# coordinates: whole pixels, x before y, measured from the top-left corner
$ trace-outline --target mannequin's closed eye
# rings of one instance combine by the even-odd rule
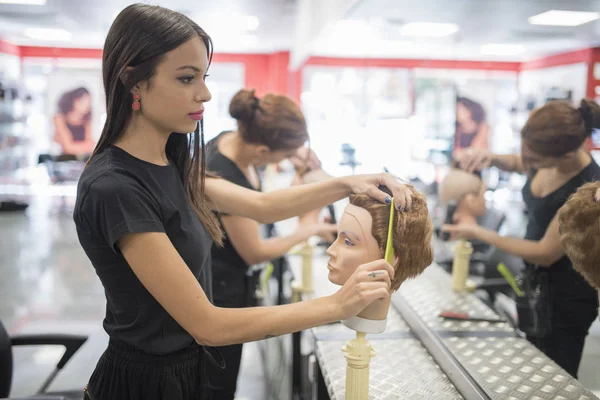
[[[354,237],[354,238],[356,242],[360,242],[360,240],[358,236],[352,232],[348,231],[344,231],[340,232],[340,234],[344,239],[344,243],[348,246],[355,246],[354,240],[349,237]]]

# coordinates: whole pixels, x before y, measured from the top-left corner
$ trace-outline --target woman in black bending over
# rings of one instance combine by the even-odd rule
[[[566,255],[561,245],[558,222],[558,211],[578,188],[588,182],[600,179],[600,168],[583,146],[595,127],[600,129],[600,108],[594,101],[582,100],[579,108],[574,108],[566,102],[551,102],[533,112],[521,132],[521,154],[501,155],[480,149],[470,149],[460,154],[459,159],[460,165],[468,171],[480,170],[492,165],[507,171],[514,171],[528,174],[528,179],[522,191],[528,214],[527,232],[524,239],[504,237],[493,231],[474,225],[447,226],[443,229],[463,238],[476,238],[509,253],[523,258],[527,267],[526,272],[532,293],[539,297],[536,307],[526,306],[518,307],[519,323],[530,341],[573,376],[577,376],[586,336],[591,325],[597,315],[598,299],[596,292],[574,269],[571,261]]]
[[[264,194],[237,186],[223,179],[205,178],[203,136],[200,123],[205,104],[211,97],[205,82],[212,53],[210,38],[198,25],[182,14],[156,6],[135,4],[123,9],[109,30],[103,53],[103,79],[107,102],[107,118],[101,137],[79,182],[74,217],[79,239],[105,289],[107,305],[104,327],[110,337],[108,348],[99,361],[86,389],[87,397],[97,400],[205,399],[204,346],[220,346],[257,340],[301,330],[355,315],[373,301],[388,297],[392,268],[382,260],[360,266],[350,280],[334,295],[292,305],[238,309],[212,306],[209,275],[211,266],[210,252],[213,241],[221,245],[223,237],[213,211],[251,218],[264,223],[285,219],[331,203],[352,193],[366,193],[383,202],[393,201],[377,187],[384,184],[393,191],[398,208],[410,207],[410,190],[387,174],[346,177]]]
[[[242,89],[232,99],[229,107],[230,115],[237,120],[238,130],[222,133],[207,144],[206,164],[209,171],[231,182],[251,190],[261,191],[261,183],[257,168],[270,163],[277,163],[295,155],[308,139],[307,127],[302,111],[292,100],[283,95],[267,94],[258,99],[253,90]],[[314,235],[320,235],[326,240],[331,241],[338,229],[335,225],[322,223],[301,223],[296,231],[289,236],[262,239],[259,223],[252,219],[234,215],[219,214],[218,217],[224,232],[224,246],[212,245],[213,304],[220,307],[238,308],[251,306],[254,292],[253,280],[248,273],[251,265],[269,261],[282,256],[294,246]],[[225,361],[224,369],[212,364],[208,364],[209,389],[213,400],[234,400],[242,353],[242,343],[218,348]]]

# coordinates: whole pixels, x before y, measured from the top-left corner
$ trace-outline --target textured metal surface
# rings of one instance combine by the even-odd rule
[[[434,263],[429,267],[417,278],[403,283],[398,293],[402,295],[428,327],[438,332],[499,332],[514,333],[513,328],[507,323],[476,322],[448,320],[437,317],[442,310],[450,310],[488,318],[498,318],[498,315],[474,295],[470,293],[455,293],[452,289],[452,281],[451,276]]]
[[[370,362],[370,385],[369,400],[427,399],[446,400],[463,399],[445,374],[440,369],[417,339],[398,339],[394,340],[370,340],[371,344],[377,355]],[[332,400],[343,400],[345,395],[346,361],[341,349],[345,341],[318,341],[316,348],[317,358],[322,371],[324,380]]]
[[[519,338],[448,338],[443,340],[451,352],[484,389],[491,399],[514,400],[550,400],[589,400],[598,398],[526,340]]]
[[[335,323],[318,327],[312,329],[312,332],[317,340],[322,340],[327,338],[344,339],[354,338],[356,336],[356,332],[339,323]],[[386,329],[382,334],[369,334],[369,338],[376,339],[379,337],[404,336],[409,334],[410,330],[404,321],[396,311],[391,307],[390,307]]]

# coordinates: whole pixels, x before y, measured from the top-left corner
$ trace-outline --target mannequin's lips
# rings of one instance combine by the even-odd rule
[[[333,271],[335,270],[334,266],[333,268],[329,263],[327,266],[328,270]]]

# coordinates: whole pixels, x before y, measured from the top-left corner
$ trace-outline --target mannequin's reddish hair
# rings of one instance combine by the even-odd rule
[[[600,258],[600,203],[595,201],[595,193],[600,187],[600,182],[592,182],[581,186],[568,200],[558,213],[559,230],[561,237],[561,243],[565,252],[572,262],[575,269],[596,289],[600,289],[600,266],[598,262]]]

